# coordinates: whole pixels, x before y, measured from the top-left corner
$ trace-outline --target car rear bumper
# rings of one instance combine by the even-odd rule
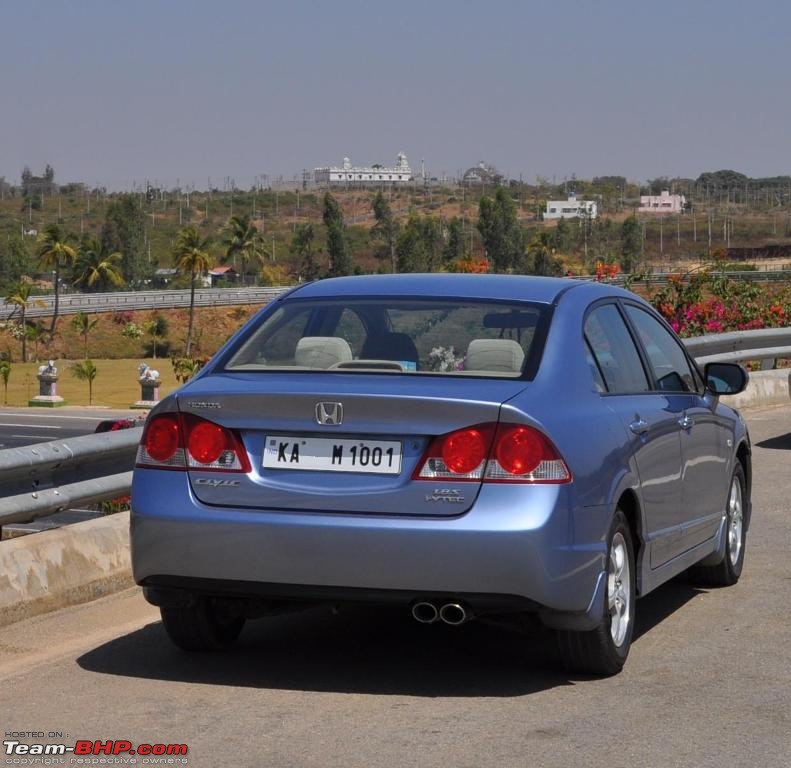
[[[409,601],[425,595],[466,597],[470,602],[512,603],[515,607],[584,615],[598,611],[605,558],[605,534],[609,524],[606,509],[593,507],[575,511],[570,506],[569,486],[553,485],[538,486],[484,485],[472,510],[454,518],[379,517],[331,513],[257,510],[207,506],[194,498],[185,472],[139,469],[135,471],[132,499],[131,543],[134,580],[143,586],[287,599],[345,599]]]

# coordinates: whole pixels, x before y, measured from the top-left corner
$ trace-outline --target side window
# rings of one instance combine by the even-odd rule
[[[588,316],[585,325],[585,335],[589,348],[597,363],[607,389],[611,393],[633,393],[650,391],[650,386],[635,344],[617,307],[611,303],[594,309]]]
[[[698,389],[692,369],[680,345],[664,326],[646,311],[631,305],[627,305],[626,311],[635,328],[644,347],[660,391],[667,392],[694,392]]]

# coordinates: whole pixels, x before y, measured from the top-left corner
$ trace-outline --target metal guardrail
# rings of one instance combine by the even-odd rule
[[[180,308],[190,306],[190,290],[181,290],[141,291],[86,294],[61,294],[59,300],[59,315],[76,314],[81,311],[91,313]],[[201,307],[245,305],[250,304],[266,304],[289,289],[288,287],[217,288],[195,289],[195,305]],[[26,317],[30,318],[53,315],[54,295],[31,296],[31,303],[26,312]],[[19,314],[18,308],[4,302],[0,307],[0,319],[7,319],[14,314]]]
[[[29,522],[37,518],[78,506],[113,499],[130,493],[133,467],[139,441],[142,434],[142,426],[130,429],[106,432],[0,451],[0,526],[15,523]]]
[[[190,306],[190,290],[165,290],[134,291],[86,294],[61,294],[59,302],[59,313],[63,315],[75,314],[81,311],[91,313],[181,308]],[[294,286],[271,287],[198,288],[195,293],[195,305],[200,307],[215,306],[229,306],[268,303]],[[723,277],[739,281],[750,280],[762,282],[787,280],[791,282],[791,271],[775,270],[713,272],[706,273],[713,277]],[[53,315],[54,295],[35,296],[25,313],[28,318]],[[667,283],[670,273],[656,273],[637,280],[636,284],[662,285]],[[20,312],[15,306],[4,303],[0,307],[0,321]],[[623,285],[629,276],[622,274],[611,280],[612,284]],[[584,280],[593,280],[593,277],[580,277]]]
[[[704,364],[711,362],[741,362],[749,360],[761,360],[783,358],[791,358],[791,327],[732,332],[720,334],[713,334],[689,338],[683,340],[686,347],[699,363]]]
[[[77,506],[108,500],[129,494],[131,490],[132,469],[143,428],[138,428],[88,435],[18,448],[0,450],[0,526],[12,523],[25,522]],[[719,334],[683,339],[687,349],[700,363],[754,360],[791,356],[791,327]]]

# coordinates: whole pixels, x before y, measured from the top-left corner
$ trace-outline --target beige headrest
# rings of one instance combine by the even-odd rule
[[[474,370],[500,372],[521,372],[524,361],[524,352],[521,347],[516,341],[509,339],[474,339],[469,343],[465,364],[465,370]]]
[[[298,341],[295,352],[295,364],[299,366],[326,369],[337,363],[351,361],[353,357],[351,349],[347,341],[339,337],[329,337],[313,336],[302,338]]]

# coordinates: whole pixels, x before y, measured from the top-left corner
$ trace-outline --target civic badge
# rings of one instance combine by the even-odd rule
[[[329,425],[336,426],[341,424],[343,420],[343,405],[338,402],[318,402],[315,407],[315,414],[317,423],[321,425]]]

